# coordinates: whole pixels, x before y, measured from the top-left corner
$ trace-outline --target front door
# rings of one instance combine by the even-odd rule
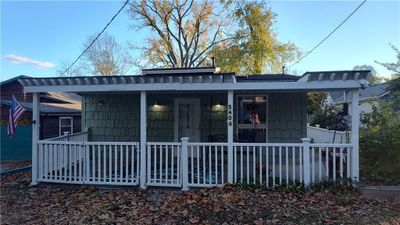
[[[175,99],[174,110],[174,137],[175,141],[180,141],[180,138],[185,137],[189,137],[190,142],[200,142],[200,99]]]

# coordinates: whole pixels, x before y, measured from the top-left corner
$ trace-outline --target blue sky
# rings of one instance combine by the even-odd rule
[[[23,74],[37,77],[42,76],[57,76],[57,67],[63,59],[73,60],[80,54],[83,48],[82,44],[88,36],[100,31],[121,6],[123,1],[3,1],[1,3],[1,40],[0,57],[1,65],[0,69],[1,81]],[[308,71],[352,69],[355,65],[373,65],[380,75],[389,76],[390,72],[378,65],[373,61],[392,62],[396,60],[394,52],[387,43],[391,42],[400,48],[400,1],[373,1],[369,0],[335,33],[315,51],[298,64],[291,68],[300,73]],[[306,52],[314,46],[347,16],[362,1],[267,1],[271,8],[278,15],[275,27],[279,40],[285,42],[289,41],[297,45],[302,51]],[[150,32],[137,31],[130,28],[135,22],[130,19],[125,10],[114,21],[107,30],[119,43],[132,42],[139,46]]]

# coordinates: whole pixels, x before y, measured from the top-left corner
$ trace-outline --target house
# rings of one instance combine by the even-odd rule
[[[27,160],[31,159],[32,137],[32,93],[24,93],[23,88],[17,79],[30,78],[22,75],[2,82],[0,87],[1,127],[1,160]],[[81,109],[80,96],[73,93],[62,93],[56,91],[52,92],[40,92],[40,100],[41,124],[39,138],[46,139],[60,136],[65,132],[76,133],[81,131]],[[18,122],[18,126],[16,134],[11,138],[7,138],[7,124],[12,95],[25,107],[26,111],[21,117]]]
[[[142,71],[142,75],[126,76],[59,77],[51,78],[22,78],[18,80],[24,87],[25,92],[33,94],[33,117],[34,121],[32,154],[33,162],[32,185],[42,182],[67,183],[75,184],[138,185],[142,188],[149,186],[179,187],[185,190],[191,187],[208,187],[230,183],[257,183],[270,187],[283,184],[302,183],[306,186],[319,180],[346,178],[359,181],[358,139],[359,117],[358,108],[359,89],[366,84],[370,71],[340,71],[308,72],[300,77],[289,75],[259,75],[240,77],[232,73],[218,73],[215,67],[186,69],[150,69]],[[346,90],[352,95],[352,143],[345,144],[311,143],[306,136],[306,92]],[[63,137],[47,140],[39,140],[40,110],[38,106],[40,93],[58,91],[79,94],[82,98],[82,128],[88,131],[72,136],[68,140]]]
[[[368,113],[372,112],[373,106],[379,108],[379,106],[380,100],[385,99],[389,96],[389,92],[388,87],[389,89],[390,84],[386,82],[386,83],[372,85],[364,88],[365,89],[360,89],[359,95],[360,107],[360,113]],[[347,96],[347,98],[343,91],[333,91],[329,92],[329,102],[331,102],[336,105],[345,103],[349,103],[351,100],[351,98]]]

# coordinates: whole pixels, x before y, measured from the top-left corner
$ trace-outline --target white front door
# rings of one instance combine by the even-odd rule
[[[175,141],[180,141],[180,138],[185,137],[189,137],[190,142],[200,142],[200,99],[175,99],[174,110],[174,137]]]

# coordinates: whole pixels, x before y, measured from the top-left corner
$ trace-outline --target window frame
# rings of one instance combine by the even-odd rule
[[[235,122],[236,128],[235,127],[236,134],[239,134],[239,129],[265,129],[265,133],[266,137],[265,138],[266,142],[268,142],[269,122],[268,124],[269,115],[269,111],[268,113],[269,107],[269,98],[268,94],[259,94],[255,93],[257,94],[237,94],[236,97],[236,113],[234,114],[235,118]],[[239,98],[242,97],[255,97],[258,96],[265,97],[266,101],[265,118],[265,124],[239,124],[239,113],[240,113],[239,109],[240,105]]]
[[[61,133],[62,129],[62,128],[66,127],[70,127],[71,129],[70,135],[71,134],[73,133],[73,117],[71,116],[63,116],[59,117],[59,136],[63,136],[65,134]],[[64,119],[69,119],[70,121],[70,125],[68,126],[62,126],[61,120],[62,121]]]

